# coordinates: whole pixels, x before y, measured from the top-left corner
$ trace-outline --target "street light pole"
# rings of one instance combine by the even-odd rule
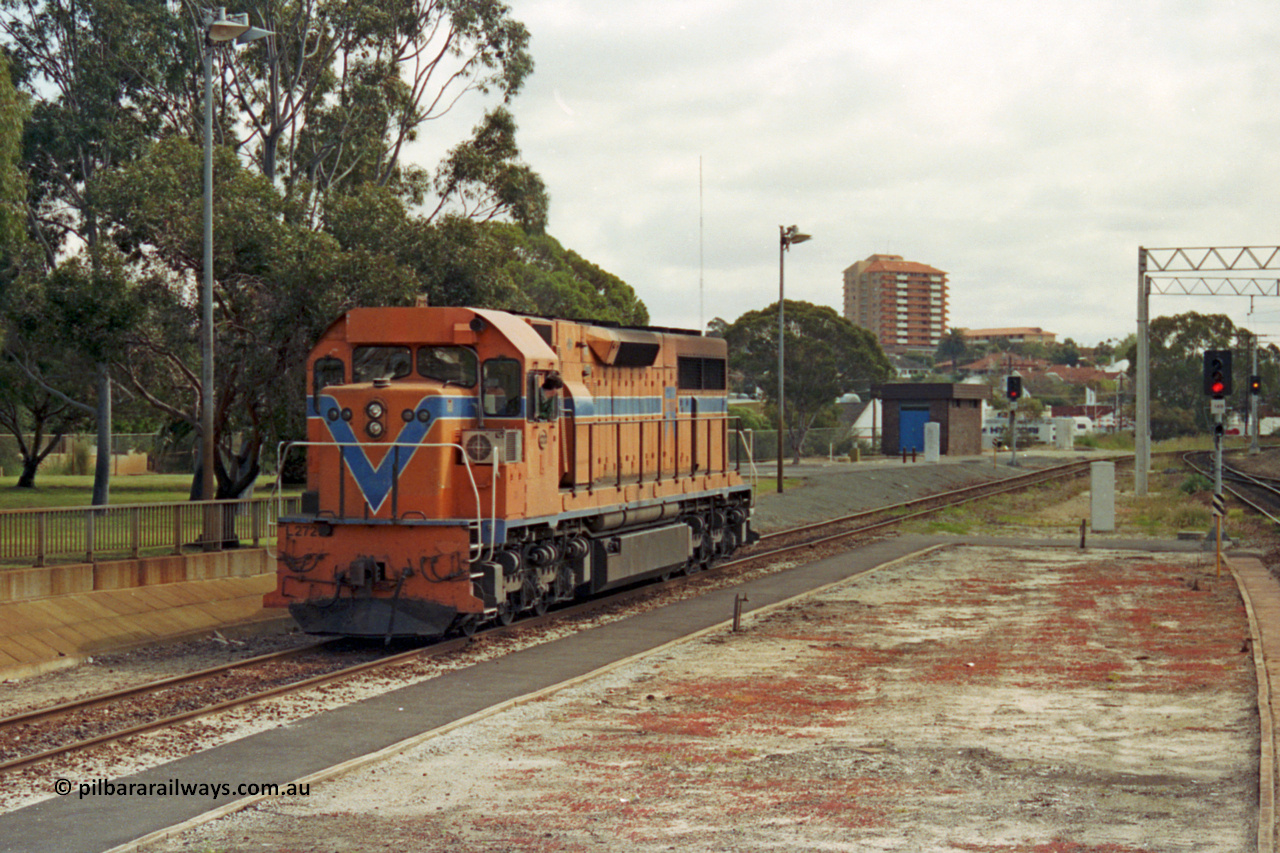
[[[201,290],[201,349],[202,355],[201,390],[201,500],[212,500],[216,497],[214,417],[213,234],[213,49],[216,45],[233,39],[242,44],[262,38],[273,33],[249,25],[247,14],[227,16],[224,7],[205,11],[203,20],[205,38],[202,48],[204,84],[203,244],[203,278]],[[203,550],[214,550],[221,547],[224,536],[218,532],[218,513],[212,507],[205,512]]]
[[[213,362],[213,173],[212,162],[213,130],[212,41],[207,37],[203,47],[204,99],[203,231],[203,280],[201,290],[201,343],[202,361],[201,384],[201,499],[207,501],[215,497],[215,446],[213,428],[214,367]],[[205,512],[205,519],[204,550],[214,550],[215,529],[210,512]]]
[[[778,387],[777,414],[777,492],[782,494],[783,486],[784,445],[783,441],[784,429],[784,332],[785,328],[784,311],[785,290],[784,285],[784,264],[785,254],[792,244],[803,242],[812,239],[810,235],[799,233],[797,226],[793,225],[788,227],[780,226],[779,297],[778,322],[778,354],[777,383]]]

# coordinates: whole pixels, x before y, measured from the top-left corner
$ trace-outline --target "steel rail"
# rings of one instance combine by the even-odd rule
[[[714,566],[718,572],[886,528],[946,509],[1083,473],[1087,460],[1038,470],[996,481],[953,490],[773,533],[761,538],[761,542],[838,524],[919,507],[910,512],[825,536],[743,556]],[[442,656],[466,647],[473,638],[456,637],[418,648],[176,714],[0,763],[0,772],[18,769],[50,758],[181,723],[185,721],[341,679],[386,666],[392,666],[418,658]],[[277,652],[63,704],[0,719],[0,729],[36,719],[47,718],[205,678],[227,670],[251,666],[318,648],[334,641],[330,640],[293,650]],[[610,595],[573,604],[519,620],[507,626],[494,625],[484,630],[484,637],[500,637],[518,631],[623,605],[652,596],[655,592],[679,590],[696,582],[715,576],[698,571],[656,586],[651,584],[627,589]]]
[[[84,749],[130,736],[166,727],[191,719],[346,677],[377,667],[391,665],[410,659],[423,653],[425,649],[416,649],[363,663],[249,694],[94,737],[0,763],[0,772],[15,769],[66,753]],[[431,646],[433,653],[443,653],[465,645],[467,639],[461,638]]]
[[[5,717],[0,717],[0,731],[19,724],[50,718],[111,703],[122,699],[208,678],[226,671],[292,657],[336,643],[339,639],[330,639],[306,645],[256,656],[162,679],[155,680],[42,708],[35,709]]]
[[[1266,478],[1258,478],[1230,465],[1223,461],[1224,481],[1229,477],[1240,483],[1245,483],[1275,497],[1276,501],[1280,504],[1280,489],[1266,482]],[[1280,519],[1241,491],[1224,482],[1223,488],[1237,500],[1275,523],[1280,524]],[[1205,451],[1193,451],[1183,455],[1182,460],[1188,467],[1204,476],[1212,478],[1212,471],[1199,465],[1195,460],[1199,456],[1205,455]]]
[[[990,496],[1026,488],[1046,482],[1081,473],[1090,463],[1089,459],[1032,471],[1017,476],[995,481],[990,481],[930,495],[895,504],[860,511],[836,518],[762,535],[758,541],[762,542],[856,520],[952,500],[969,495],[977,497]],[[1001,488],[1008,483],[1014,483],[1011,488]]]

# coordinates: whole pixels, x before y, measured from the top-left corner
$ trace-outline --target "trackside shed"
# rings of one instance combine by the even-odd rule
[[[893,383],[873,387],[873,393],[881,398],[884,422],[882,440],[882,452],[888,455],[924,450],[924,425],[929,422],[940,423],[940,453],[947,455],[976,455],[981,453],[982,409],[983,401],[990,399],[990,389],[984,385],[943,383]]]

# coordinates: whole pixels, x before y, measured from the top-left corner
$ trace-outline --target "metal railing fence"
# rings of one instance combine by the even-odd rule
[[[806,436],[801,451],[802,457],[815,458],[847,458],[856,446],[866,452],[879,453],[879,435],[868,432],[858,433],[847,427],[811,429]],[[733,435],[730,451],[731,459],[745,464],[749,459],[758,462],[776,460],[778,446],[776,430],[756,430],[751,432],[751,441],[746,441],[742,432]],[[789,457],[794,451],[791,447],[791,438],[788,434],[785,438],[786,451]]]
[[[91,563],[108,558],[139,557],[143,551],[182,554],[184,547],[203,547],[207,537],[211,551],[248,543],[255,548],[274,538],[278,516],[299,511],[299,497],[250,499],[169,503],[155,503],[113,506],[7,510],[0,512],[0,564],[26,563],[42,567],[50,558],[72,558]]]

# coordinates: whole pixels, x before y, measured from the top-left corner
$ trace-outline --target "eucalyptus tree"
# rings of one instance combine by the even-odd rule
[[[3,309],[6,288],[18,274],[28,249],[25,225],[27,182],[26,174],[21,165],[23,131],[29,110],[28,100],[13,85],[8,57],[0,50],[0,310]],[[0,322],[0,346],[3,346],[3,324]]]
[[[217,283],[218,356],[216,363],[214,417],[216,498],[239,496],[257,476],[261,451],[269,442],[302,432],[297,403],[303,399],[303,366],[311,343],[336,316],[356,305],[407,304],[420,285],[415,273],[384,254],[360,248],[344,249],[334,236],[299,223],[288,215],[288,203],[261,173],[246,168],[228,148],[218,148],[215,166],[215,279]],[[193,280],[202,262],[201,227],[198,201],[202,152],[187,140],[172,138],[154,146],[145,157],[100,179],[95,187],[114,223],[117,243],[128,252],[137,278],[136,322],[127,334],[115,369],[123,384],[171,421],[198,430],[200,391],[196,345],[199,318],[183,282]]]
[[[17,82],[31,99],[31,111],[25,127],[22,164],[29,180],[25,221],[43,259],[43,273],[51,275],[69,252],[83,246],[92,264],[101,258],[101,210],[90,189],[95,176],[137,156],[164,123],[164,106],[174,85],[173,67],[181,42],[165,5],[124,0],[0,0],[0,33],[15,66]],[[93,503],[107,503],[110,466],[111,414],[111,384],[108,362],[100,348],[95,357],[97,450]],[[67,344],[74,349],[82,339],[68,335]],[[94,270],[88,280],[101,279]],[[46,392],[66,393],[50,386]]]
[[[276,34],[247,48],[240,59],[224,67],[225,86],[250,131],[243,138],[268,181],[279,182],[286,195],[307,201],[299,210],[318,216],[324,195],[368,183],[392,188],[419,203],[431,186],[430,172],[406,162],[406,146],[419,138],[429,123],[446,115],[468,94],[492,94],[505,102],[517,94],[533,67],[527,30],[500,0],[262,0],[243,7],[255,23]],[[202,4],[182,0],[193,25],[202,13]]]
[[[887,357],[871,332],[848,321],[829,307],[787,300],[785,304],[785,420],[797,461],[808,432],[818,418],[833,407],[837,398],[847,392],[867,393],[871,385],[886,380],[893,372]],[[730,368],[741,375],[744,386],[762,390],[766,401],[777,407],[778,307],[776,303],[764,309],[743,314],[723,331],[730,352]]]
[[[1188,312],[1180,315],[1156,317],[1148,325],[1152,436],[1157,439],[1208,431],[1211,427],[1208,402],[1203,392],[1203,351],[1214,349],[1235,349],[1237,356],[1232,362],[1235,375],[1234,394],[1241,400],[1248,394],[1247,379],[1249,369],[1245,357],[1246,348],[1238,344],[1250,332],[1236,326],[1227,315],[1210,315]],[[1130,360],[1130,376],[1136,372],[1136,343],[1128,342],[1123,355]],[[1264,371],[1269,373],[1268,358],[1264,353]]]
[[[215,95],[215,214],[216,434],[219,496],[230,496],[254,473],[262,444],[297,428],[298,372],[310,340],[335,316],[355,304],[407,304],[423,292],[436,304],[474,304],[535,310],[542,304],[588,304],[594,311],[639,316],[644,308],[623,283],[573,258],[532,271],[508,264],[516,239],[501,232],[500,220],[512,220],[536,236],[546,227],[548,202],[542,179],[521,159],[507,102],[518,93],[533,66],[527,30],[499,0],[255,0],[233,9],[275,34],[239,50],[219,46]],[[0,40],[14,58],[33,106],[22,162],[31,179],[25,214],[48,276],[83,246],[88,264],[71,278],[130,307],[127,326],[97,330],[89,348],[99,360],[99,409],[109,413],[108,362],[117,380],[173,424],[198,427],[195,285],[201,275],[199,147],[203,139],[203,88],[199,69],[207,5],[190,0],[165,4],[132,0],[0,0]],[[470,137],[453,147],[437,169],[413,163],[406,148],[449,111],[491,101]],[[126,286],[93,266],[108,257],[122,260]],[[247,437],[238,451],[228,444],[236,432]]]

